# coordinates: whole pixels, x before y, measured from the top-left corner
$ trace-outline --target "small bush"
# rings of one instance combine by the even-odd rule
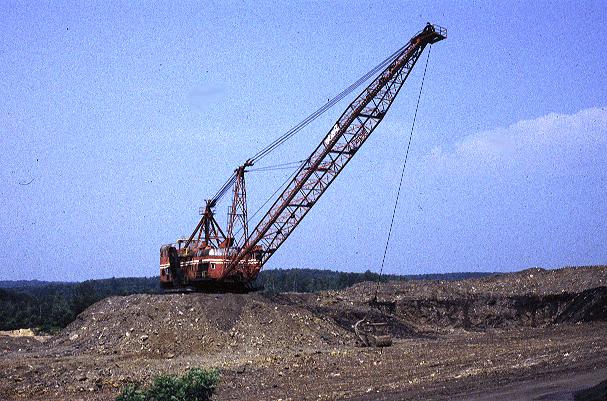
[[[127,385],[116,399],[116,401],[208,401],[216,389],[220,379],[218,369],[212,369],[208,370],[199,368],[191,368],[183,376],[169,375],[163,375],[156,377],[147,389],[142,389],[137,385]]]
[[[195,401],[202,401],[209,400],[216,388],[219,381],[219,373],[217,369],[207,370],[198,368],[194,368],[187,371],[185,375],[181,379],[182,386],[185,391],[185,396],[184,400]]]
[[[138,385],[133,384],[129,384],[123,389],[121,394],[117,398],[116,396],[116,401],[146,401],[147,397],[144,391],[140,389]]]
[[[162,375],[155,378],[152,383],[147,392],[148,400],[159,401],[183,401],[187,400],[185,397],[185,385],[180,378],[174,375]]]

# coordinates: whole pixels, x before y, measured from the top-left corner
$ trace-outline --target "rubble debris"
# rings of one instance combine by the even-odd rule
[[[192,294],[136,295],[108,298],[91,306],[59,334],[35,345],[6,342],[7,348],[0,356],[3,372],[0,382],[0,395],[9,400],[112,399],[124,385],[134,382],[145,382],[162,373],[182,373],[190,367],[219,368],[223,378],[216,397],[217,401],[241,399],[244,393],[251,399],[377,399],[378,393],[386,400],[430,398],[451,399],[456,394],[468,394],[473,388],[482,391],[526,378],[553,377],[590,372],[607,375],[607,348],[604,342],[607,313],[607,267],[561,269],[553,271],[532,270],[458,282],[422,281],[392,282],[380,284],[377,302],[372,302],[376,283],[362,283],[342,291],[328,291],[312,294]],[[365,316],[371,321],[383,321],[393,340],[392,346],[381,349],[357,347],[353,325]],[[18,340],[22,339],[0,335],[0,339]]]

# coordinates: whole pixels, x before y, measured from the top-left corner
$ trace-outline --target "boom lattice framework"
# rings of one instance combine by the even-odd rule
[[[347,108],[323,140],[302,165],[288,185],[254,229],[248,242],[231,262],[226,270],[226,275],[242,273],[249,277],[251,272],[246,272],[247,265],[239,262],[247,259],[254,248],[260,245],[263,251],[261,267],[282,244],[326,190],[367,139],[383,118],[427,45],[434,43],[446,38],[446,31],[442,28],[428,24],[422,31],[412,38],[408,45],[389,65]]]

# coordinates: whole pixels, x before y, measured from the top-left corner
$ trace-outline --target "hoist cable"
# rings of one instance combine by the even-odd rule
[[[383,69],[396,58],[409,45],[405,45],[393,53],[384,60],[345,89],[324,105],[311,114],[257,153],[249,160],[253,163],[258,162],[270,153],[308,125],[344,98],[378,72]],[[236,176],[234,172],[215,195],[212,199],[215,203],[220,200],[236,181]]]
[[[236,179],[236,173],[233,173],[230,177],[223,185],[213,197],[211,201],[214,203],[218,202],[232,186],[235,183]]]
[[[324,105],[311,114],[257,153],[250,160],[254,163],[262,159],[297,133],[344,98],[379,71],[383,69],[397,57],[408,45],[405,45],[393,53],[387,58],[368,72],[362,76],[356,81],[341,92]]]
[[[289,162],[273,165],[256,168],[249,169],[247,170],[248,172],[271,171],[278,170],[291,169],[297,166],[301,165],[301,163],[306,160],[304,158],[303,160],[293,161],[294,162]]]
[[[373,300],[377,302],[377,298],[380,284],[383,273],[383,269],[392,231],[398,204],[405,170],[415,125],[424,83],[432,46],[430,44],[419,92],[411,129],[403,165],[401,172],[397,193],[390,224],[383,255],[379,274]]]

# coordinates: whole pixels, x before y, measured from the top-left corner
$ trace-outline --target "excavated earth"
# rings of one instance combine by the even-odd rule
[[[42,342],[36,339],[0,336],[0,400],[112,400],[123,385],[133,382],[145,383],[160,373],[180,373],[190,367],[217,367],[223,376],[215,400],[359,400],[446,399],[489,400],[498,399],[535,400],[572,399],[574,392],[594,386],[607,379],[607,266],[554,270],[530,269],[521,272],[453,282],[427,281],[390,282],[381,285],[375,300],[376,283],[363,283],[344,290],[307,294],[194,294],[136,295],[108,298],[91,306],[59,334]],[[395,344],[382,350],[357,347],[352,325],[364,316],[387,323]]]

